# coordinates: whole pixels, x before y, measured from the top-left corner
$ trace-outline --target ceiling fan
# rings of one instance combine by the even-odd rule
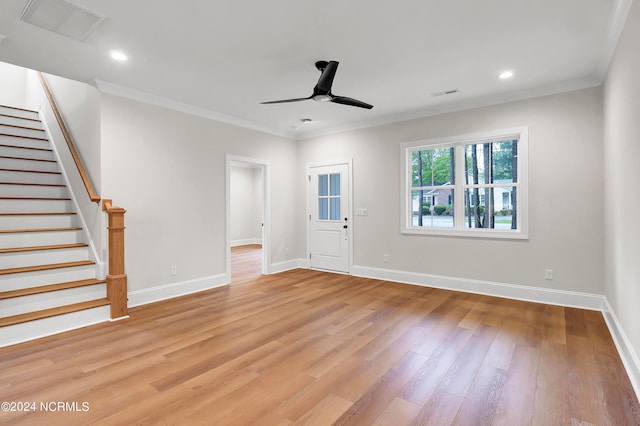
[[[336,73],[339,62],[335,61],[317,61],[315,65],[321,74],[311,96],[304,98],[297,98],[265,102],[260,104],[272,104],[296,102],[312,99],[321,102],[331,102],[351,106],[369,109],[373,108],[373,106],[364,102],[348,97],[332,95],[331,90],[332,84]]]

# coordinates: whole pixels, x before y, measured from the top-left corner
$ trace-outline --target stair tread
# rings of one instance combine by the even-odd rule
[[[106,280],[90,279],[73,281],[56,284],[47,285],[34,287],[8,291],[0,292],[0,300],[26,296],[56,291],[69,289],[102,284],[106,283]]]
[[[15,128],[24,129],[28,130],[41,131],[44,133],[44,129],[40,129],[31,127],[16,125],[12,124],[0,123],[0,126],[12,127]]]
[[[2,181],[1,183],[0,181],[0,185],[5,185],[26,186],[35,186],[54,187],[66,187],[66,185],[62,184],[52,184],[38,183],[18,182],[6,182]]]
[[[53,152],[53,150],[48,148],[44,148],[28,147],[15,145],[1,144],[0,143],[0,147],[6,148],[23,149],[41,151]]]
[[[39,119],[30,118],[17,116],[12,115],[8,114],[4,114],[0,113],[0,116],[5,117],[17,119],[29,120],[30,121],[41,122],[41,120]]]
[[[46,232],[69,231],[73,231],[82,230],[82,227],[64,227],[60,228],[40,228],[20,229],[4,230],[0,230],[0,234],[5,233],[17,233],[40,232]]]
[[[0,156],[0,158],[5,159],[17,160],[30,161],[46,162],[51,163],[57,163],[57,161],[56,160],[52,160],[33,158],[24,157],[4,156]]]
[[[12,268],[4,269],[0,269],[0,275],[5,275],[22,273],[43,271],[47,270],[64,268],[80,266],[85,266],[95,264],[95,262],[88,260],[80,261],[69,262],[50,264],[38,265],[23,267]]]
[[[74,215],[77,213],[73,212],[16,212],[14,213],[0,213],[0,217],[5,216],[41,216],[62,215]]]
[[[0,197],[0,200],[63,200],[67,201],[71,199],[67,197]]]
[[[1,104],[0,103],[0,107],[23,111],[35,113],[38,113],[38,111],[30,109],[28,109],[12,106]]]
[[[12,169],[0,168],[0,171],[18,172],[23,173],[39,173],[52,174],[56,174],[61,175],[62,173],[58,171],[44,171],[34,170],[16,169]]]
[[[6,248],[0,249],[0,254],[9,253],[16,253],[33,251],[52,250],[62,249],[79,248],[88,247],[88,244],[82,243],[74,243],[72,244],[66,244],[50,245],[38,246],[24,247]]]
[[[0,319],[0,327],[3,327],[56,316],[94,308],[109,305],[109,300],[105,298],[93,300],[68,305],[22,314],[1,318]]]
[[[37,140],[49,142],[47,138],[43,138],[30,136],[19,135],[3,133],[0,133],[0,136],[15,137],[19,138]]]

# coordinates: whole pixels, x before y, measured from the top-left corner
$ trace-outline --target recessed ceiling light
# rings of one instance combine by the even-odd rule
[[[514,73],[512,70],[506,70],[498,74],[498,78],[503,79],[508,79],[512,77],[513,77]]]
[[[116,61],[123,62],[128,60],[127,56],[123,53],[119,51],[111,51],[110,54],[111,58]]]

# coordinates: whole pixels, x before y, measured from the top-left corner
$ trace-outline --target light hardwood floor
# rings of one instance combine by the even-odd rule
[[[67,425],[197,424],[216,425],[357,424],[364,425],[447,424],[544,425],[640,425],[640,408],[600,313],[406,285],[308,270],[296,270],[272,276],[260,276],[260,257],[254,246],[233,249],[233,285],[130,310],[130,320],[91,327],[0,350],[0,401],[29,402],[78,402],[78,412],[0,412],[0,424]]]

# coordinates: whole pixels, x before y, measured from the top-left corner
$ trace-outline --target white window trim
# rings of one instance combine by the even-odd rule
[[[401,233],[406,234],[451,236],[479,238],[502,239],[529,239],[528,174],[528,126],[488,131],[456,136],[402,143],[400,148],[401,170]],[[457,161],[464,156],[464,145],[475,144],[509,138],[518,139],[518,181],[515,185],[518,189],[518,203],[517,207],[518,229],[512,230],[464,228],[464,223],[459,220],[454,224],[455,228],[434,228],[410,226],[412,217],[411,196],[411,178],[409,174],[411,167],[411,148],[424,147],[428,149],[455,146],[456,158],[456,177],[464,175],[464,161]],[[454,217],[464,217],[464,182],[457,178],[455,186],[454,199]],[[504,186],[503,183],[502,184],[470,185],[467,187],[482,186]]]

